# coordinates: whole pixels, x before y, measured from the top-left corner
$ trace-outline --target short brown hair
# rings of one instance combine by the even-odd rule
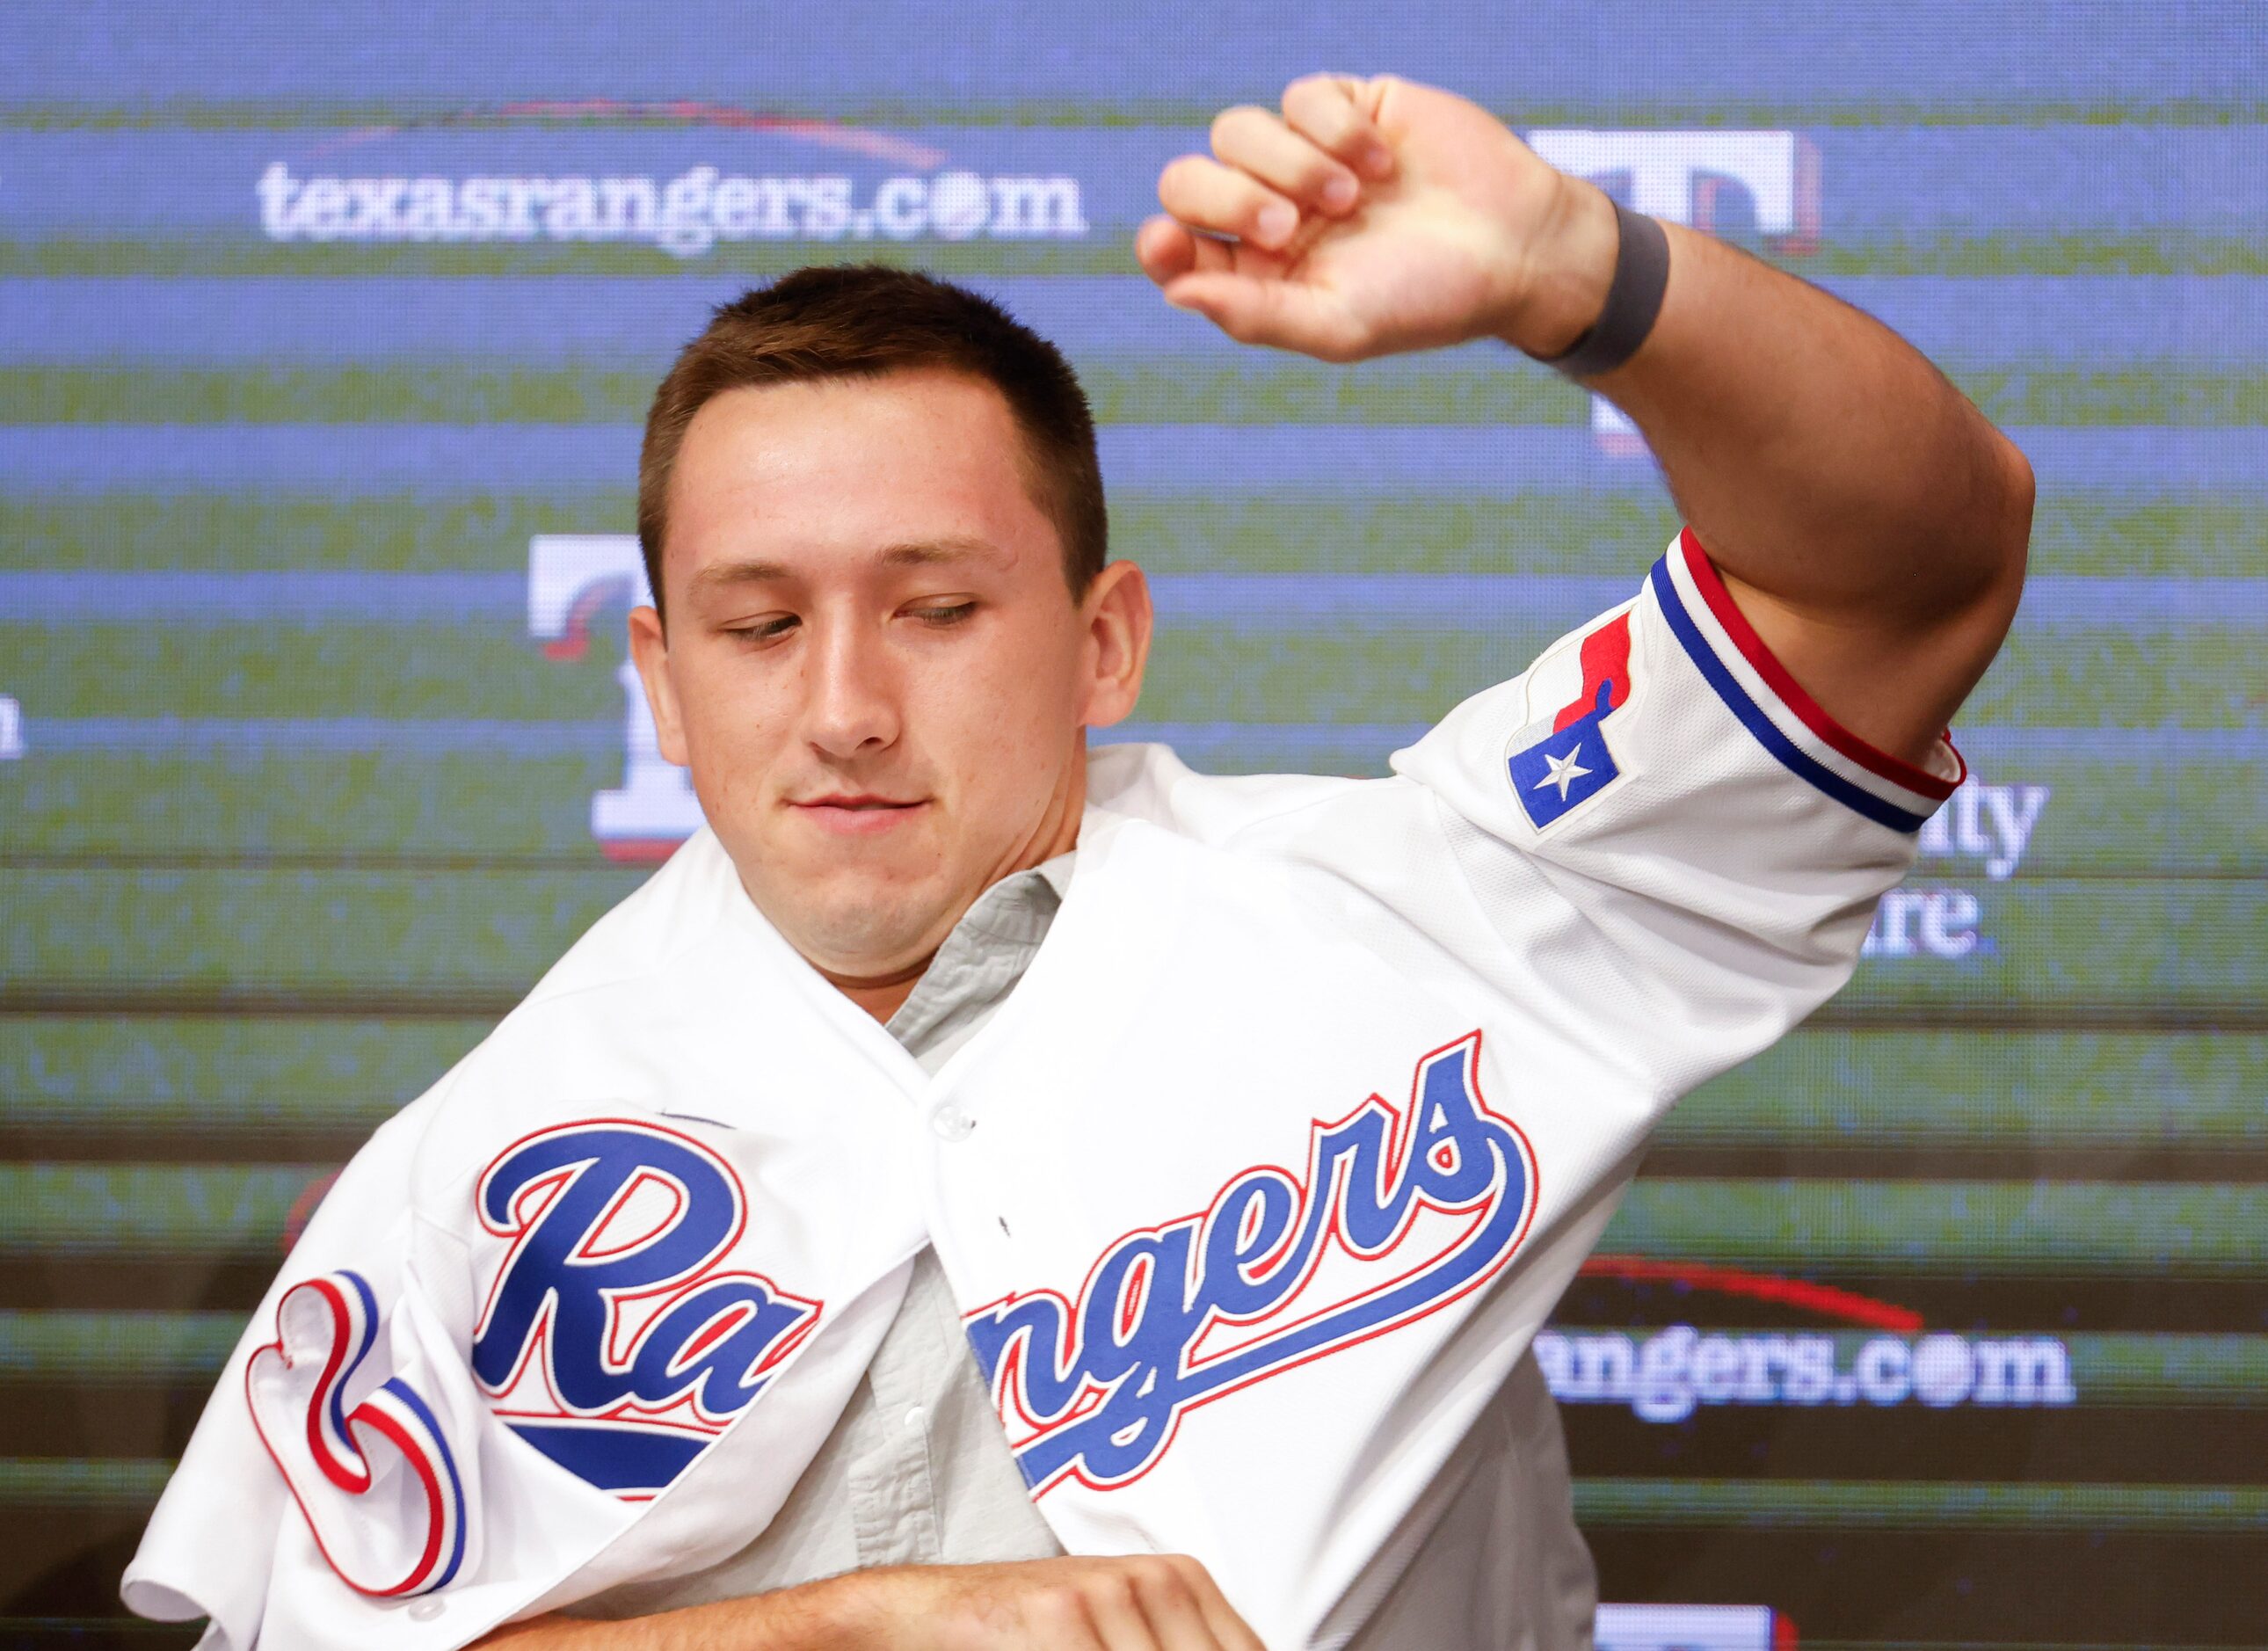
[[[703,405],[725,390],[792,381],[880,376],[894,371],[940,367],[980,377],[1000,389],[1025,439],[1020,465],[1030,497],[1057,529],[1072,597],[1081,598],[1107,560],[1107,515],[1090,409],[1074,372],[1059,350],[979,293],[917,271],[866,263],[802,268],[718,308],[704,331],[683,350],[657,390],[647,418],[639,467],[637,525],[649,584],[659,609],[668,487],[684,433]]]

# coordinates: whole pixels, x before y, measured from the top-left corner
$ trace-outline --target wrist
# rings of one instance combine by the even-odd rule
[[[1544,226],[1531,245],[1519,306],[1493,332],[1499,340],[1533,357],[1547,357],[1565,351],[1596,321],[1603,310],[1615,273],[1620,240],[1614,203],[1605,192],[1587,181],[1564,173]]]
[[[685,1651],[740,1644],[765,1647],[768,1651],[895,1651],[903,1641],[900,1613],[894,1611],[890,1582],[905,1574],[898,1569],[860,1569],[759,1593],[679,1609],[621,1624],[586,1624],[619,1632],[643,1627],[652,1637],[593,1640],[587,1651],[620,1646],[622,1651]],[[579,1639],[559,1651],[585,1651]]]
[[[792,1622],[797,1634],[785,1643],[817,1651],[823,1646],[839,1651],[881,1651],[898,1643],[901,1608],[911,1566],[857,1568],[767,1596],[792,1607]]]

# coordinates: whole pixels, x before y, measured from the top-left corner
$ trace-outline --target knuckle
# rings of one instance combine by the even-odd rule
[[[1023,1615],[1029,1624],[1055,1636],[1067,1635],[1069,1632],[1086,1625],[1089,1618],[1086,1597],[1079,1585],[1074,1581],[1051,1582],[1036,1589],[1025,1600]]]
[[[1256,188],[1250,192],[1249,198],[1240,203],[1238,210],[1239,233],[1248,238],[1256,235],[1263,214],[1284,201],[1284,195],[1273,188]]]
[[[1267,118],[1267,112],[1251,104],[1240,104],[1225,108],[1216,114],[1209,128],[1209,135],[1217,147],[1225,141],[1232,141],[1238,131],[1251,125],[1255,117]]]
[[[1138,1591],[1138,1578],[1133,1567],[1118,1565],[1099,1574],[1094,1581],[1094,1596],[1099,1602],[1121,1606],[1130,1606],[1134,1603]]]
[[[1206,166],[1202,157],[1184,155],[1169,161],[1161,170],[1159,181],[1159,195],[1161,203],[1171,210],[1177,202],[1184,205],[1189,203]]]
[[[1351,129],[1357,122],[1357,114],[1337,77],[1327,74],[1314,74],[1293,81],[1285,92],[1285,106],[1288,115],[1296,103],[1300,117],[1311,127],[1335,132]]]
[[[1145,1565],[1141,1573],[1145,1589],[1152,1597],[1173,1605],[1185,1605],[1194,1603],[1195,1593],[1180,1570],[1160,1558]]]

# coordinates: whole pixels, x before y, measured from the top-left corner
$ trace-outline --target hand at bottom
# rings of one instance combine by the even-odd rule
[[[1233,1609],[1201,1563],[1182,1554],[1118,1558],[1075,1557],[1004,1564],[897,1567],[852,1574],[836,1581],[856,1590],[872,1624],[863,1623],[855,1642],[881,1651],[1264,1651],[1261,1641]]]

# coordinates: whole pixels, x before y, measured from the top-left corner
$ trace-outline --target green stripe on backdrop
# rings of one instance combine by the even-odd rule
[[[256,1167],[153,1165],[40,1164],[0,1164],[0,1254],[24,1257],[266,1257],[280,1262],[286,1222],[294,1204],[313,1182],[337,1166],[312,1164]]]
[[[173,1469],[172,1461],[144,1458],[110,1458],[96,1459],[0,1457],[0,1507],[139,1508],[154,1503]]]
[[[1662,1146],[1849,1147],[1892,1153],[1930,1148],[2091,1149],[2196,1147],[2254,1152],[2268,1146],[2268,1035],[2256,1033],[1945,1032],[1799,1028],[1762,1056],[1697,1091],[1671,1111],[1654,1139]],[[490,1028],[490,1017],[416,1021],[52,1015],[0,1018],[0,1110],[12,1127],[113,1133],[291,1128],[369,1129],[431,1085]]]
[[[92,1381],[105,1383],[158,1384],[210,1379],[225,1360],[247,1321],[243,1315],[223,1312],[103,1311],[0,1311],[0,1380]]]
[[[611,628],[597,637],[591,656],[571,669],[544,657],[539,645],[511,629],[423,624],[380,627],[343,623],[307,629],[234,625],[195,631],[144,624],[48,628],[0,624],[0,658],[9,661],[8,689],[20,700],[26,718],[163,715],[180,718],[370,717],[386,719],[474,719],[541,723],[617,719],[623,714],[623,692],[612,674],[622,645]]]
[[[591,364],[558,368],[432,363],[334,367],[269,364],[227,370],[142,366],[0,368],[0,424],[639,424],[644,417],[663,360],[631,366]],[[1591,396],[1554,375],[1529,368],[1508,353],[1494,368],[1395,360],[1341,366],[1306,362],[1233,363],[1210,357],[1086,358],[1075,365],[1101,424],[1313,424],[1570,425],[1589,422]],[[2172,362],[2122,361],[2114,366],[2073,367],[2056,363],[1965,369],[1950,361],[1939,364],[1991,419],[2007,426],[2249,426],[2268,422],[2268,375]]]
[[[240,1129],[261,1126],[373,1125],[427,1088],[490,1029],[489,1017],[427,1021],[78,1016],[0,1018],[0,1108],[11,1127],[51,1127],[75,1124],[106,1129]]]
[[[0,278],[327,278],[381,276],[481,279],[552,276],[655,277],[740,276],[753,284],[799,267],[856,260],[920,269],[947,277],[1138,276],[1130,224],[1105,225],[1079,240],[755,241],[723,244],[695,258],[681,258],[644,244],[541,242],[460,244],[273,242],[252,232],[248,188],[246,229],[238,233],[166,239],[90,238],[0,240]],[[1936,233],[1840,241],[1802,254],[1781,253],[1753,238],[1726,237],[1771,264],[1808,279],[2268,274],[2268,249],[2259,239],[2170,228],[2150,232],[2051,235]]]
[[[81,873],[0,872],[0,905],[11,917],[0,943],[7,991],[31,984],[106,990],[126,982],[144,982],[161,993],[193,988],[299,991],[366,990],[520,995],[583,930],[644,881],[644,869],[546,872],[482,869],[468,871]]]
[[[1753,1528],[1997,1532],[2069,1530],[2236,1534],[2268,1531],[2268,1487],[2040,1483],[1953,1484],[1927,1481],[1824,1480],[1579,1478],[1573,1487],[1577,1522],[1589,1528]]]
[[[571,669],[548,658],[512,624],[281,627],[237,624],[176,629],[138,623],[117,626],[0,624],[0,658],[26,719],[87,717],[476,719],[538,723],[614,720],[623,713],[622,690],[612,674],[622,645],[613,625],[600,626],[589,656]],[[1432,723],[1476,690],[1515,675],[1559,634],[1565,615],[1545,621],[1490,621],[1489,630],[1358,629],[1292,618],[1283,630],[1230,630],[1181,623],[1157,632],[1139,716],[1165,723]],[[2259,725],[2261,637],[2252,629],[2154,624],[2016,632],[1962,710],[1962,726],[2239,729]]]
[[[623,783],[621,753],[542,758],[473,754],[152,755],[131,753],[36,754],[0,770],[0,866],[28,853],[54,852],[86,856],[182,855],[194,859],[270,854],[472,856],[502,865],[529,858],[600,863],[600,852],[591,834],[591,797]]]
[[[1978,899],[1977,946],[1957,961],[1917,955],[1863,961],[1852,984],[1832,1002],[1830,1013],[1847,1017],[1943,1014],[1959,1023],[1990,1027],[1997,1017],[2073,1015],[2102,1030],[2122,1029],[2121,1019],[2260,1023],[2260,1004],[2268,994],[2268,950],[2258,944],[2268,927],[2268,881],[2153,883],[2039,878],[1992,887],[1980,879],[1962,885]]]
[[[2249,125],[2268,120],[2268,104],[2244,99],[2166,98],[2029,99],[2014,95],[1991,100],[1889,98],[1764,101],[1709,100],[1697,103],[1605,97],[1572,105],[1527,102],[1494,111],[1518,129],[1570,125],[1631,129],[1977,125],[2198,126]],[[537,125],[571,129],[684,129],[688,122],[670,114],[578,109],[541,121],[481,105],[431,98],[315,100],[174,97],[128,105],[28,100],[0,107],[0,130],[299,131],[399,125],[526,130]],[[1219,111],[1217,104],[1160,97],[947,100],[873,97],[815,104],[764,99],[757,107],[767,117],[929,129],[1205,127]]]
[[[1754,1059],[1695,1091],[1672,1110],[1653,1138],[1661,1146],[1878,1146],[1888,1151],[1929,1147],[2139,1148],[2191,1145],[2258,1150],[2268,1143],[2268,1036],[2254,1033],[2139,1034],[1856,1031],[1800,1028]]]
[[[231,1312],[107,1312],[0,1310],[0,1378],[24,1381],[155,1384],[209,1382],[223,1365],[248,1321]],[[2258,1407],[2268,1404],[2268,1337],[2240,1334],[2088,1333],[2059,1336],[2079,1405],[2093,1408]],[[1836,1368],[1845,1369],[1878,1331],[1829,1331],[1836,1345]],[[1639,1343],[1650,1333],[1615,1326],[1588,1327],[1556,1323],[1551,1327],[1572,1338],[1614,1335]],[[1735,1337],[1789,1333],[1712,1323],[1709,1333]]]
[[[0,566],[14,569],[217,570],[525,571],[532,536],[547,533],[630,533],[635,529],[635,497],[627,475],[622,489],[543,494],[453,495],[430,498],[397,494],[346,498],[199,492],[177,495],[114,493],[84,498],[0,494]],[[2268,512],[2263,512],[2262,542],[2268,545]]]
[[[2268,1220],[2268,1187],[2176,1183],[1773,1181],[1669,1178],[1633,1183],[1600,1245],[1610,1254],[1829,1275],[2165,1278],[2268,1280],[2268,1255],[2257,1240]],[[276,1254],[293,1202],[334,1165],[0,1164],[0,1253],[21,1257],[254,1257]]]
[[[2268,1218],[2268,1188],[2213,1183],[2051,1182],[1739,1181],[1663,1177],[1634,1183],[1599,1245],[1609,1253],[1808,1273],[1891,1275],[2268,1279],[2268,1252],[2258,1241]]]
[[[635,522],[629,476],[622,488],[564,493],[323,498],[199,493],[57,498],[0,494],[0,569],[524,571],[531,536],[540,533],[630,533]],[[1339,499],[1291,492],[1179,494],[1117,490],[1111,499],[1113,549],[1157,571],[1601,574],[1625,569],[1635,578],[1676,532],[1680,518],[1669,500],[1539,488],[1489,498],[1421,493]],[[2268,564],[2268,505],[2239,495],[2183,494],[2139,500],[2106,493],[2058,490],[2038,501],[2030,564],[2040,574],[2257,577]]]

